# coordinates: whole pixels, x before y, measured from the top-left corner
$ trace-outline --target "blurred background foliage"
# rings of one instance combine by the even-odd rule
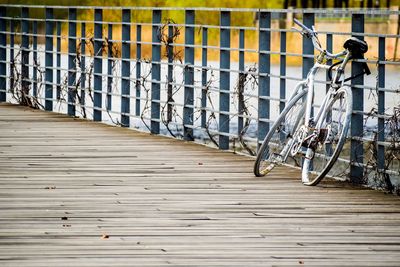
[[[374,8],[379,7],[381,8],[399,5],[400,0],[245,0],[247,1],[239,0],[39,0],[0,0],[0,3],[7,4],[40,5],[66,5],[101,6],[135,6],[174,7],[216,7],[239,8],[287,8],[291,6],[299,8],[328,8],[351,7],[355,8],[360,7]]]
[[[291,8],[295,9],[308,8],[389,8],[400,5],[400,0],[275,0],[106,0],[17,0],[0,0],[0,4],[31,5],[64,6],[108,6],[131,7],[178,7],[162,11],[162,22],[183,25],[185,13],[181,8],[195,7],[216,8],[281,9]],[[350,31],[349,17],[328,17],[319,18],[316,23],[317,28],[322,30],[345,31]],[[142,41],[151,42],[151,26],[145,24],[151,22],[152,14],[151,8],[145,10],[132,8],[132,21],[136,23],[144,23],[142,31]],[[255,27],[257,23],[257,12],[250,10],[246,12],[231,12],[231,26]],[[367,22],[374,22],[366,27],[366,32],[377,32],[396,33],[394,26],[400,19],[388,24],[388,18],[370,17]],[[199,25],[219,25],[219,11],[206,11],[198,10],[196,14],[195,23]],[[86,34],[88,38],[93,35],[93,8],[88,8],[78,9],[78,20],[87,21]],[[103,20],[111,22],[121,22],[121,9],[104,9]],[[288,33],[288,52],[301,53],[301,48],[297,42],[299,35]],[[290,28],[292,25],[284,12],[279,18],[274,18],[273,28]],[[208,30],[209,45],[219,46],[219,29],[211,26]],[[246,34],[246,47],[256,49],[258,41],[256,32],[248,30]],[[55,8],[54,13],[55,18],[63,20],[68,18],[68,8]],[[44,8],[29,8],[30,18],[44,18]],[[66,50],[67,44],[68,24],[62,22],[62,49]],[[273,31],[271,47],[272,51],[279,51],[279,33]],[[19,17],[21,12],[19,7],[7,8],[7,16]],[[113,40],[121,40],[121,25],[114,25],[113,32]],[[231,40],[233,48],[238,46],[238,30],[232,30]],[[141,54],[145,57],[151,57],[151,45],[143,45]],[[180,35],[174,42],[184,43],[184,32],[183,27],[179,25]],[[257,62],[257,53],[246,53],[246,60]],[[197,27],[195,42],[201,45],[201,29]],[[335,41],[335,49],[341,49],[342,38],[338,37]],[[218,51],[210,51],[210,59],[218,59]],[[298,59],[288,57],[288,63],[298,63]],[[38,23],[39,32],[44,32],[44,23]],[[274,62],[279,60],[278,56],[272,54],[271,58]],[[135,27],[132,27],[132,39],[136,38]],[[196,59],[201,58],[200,50],[196,49]],[[104,36],[107,36],[107,25],[104,23]],[[237,57],[236,53],[232,53],[234,62]],[[44,43],[44,38],[39,38],[39,43]],[[116,43],[116,47],[120,48],[120,43]],[[78,34],[80,31],[80,24],[78,24]],[[136,48],[132,46],[132,54]],[[393,51],[391,45],[388,50]],[[177,46],[176,50],[183,50]],[[178,52],[183,55],[183,51]],[[17,22],[17,31],[19,26]]]
[[[400,0],[244,0],[150,0],[39,0],[0,0],[0,4],[32,5],[79,6],[115,6],[138,7],[180,7],[184,8],[191,7],[228,8],[271,9],[302,8],[376,8],[387,8],[400,5]],[[244,16],[240,15],[236,16],[233,12],[232,17],[232,24],[245,26],[254,25],[254,15],[249,14]],[[218,21],[218,16],[204,16],[200,13],[197,13],[196,22],[203,24],[216,24]],[[150,20],[151,16],[150,12],[133,11],[133,16],[137,22],[145,22]],[[178,22],[183,22],[183,16],[172,10],[162,12],[164,17],[173,17]],[[113,21],[118,21],[120,18],[120,11],[114,10],[104,15],[106,20]],[[44,16],[43,10],[37,9],[30,9],[30,16],[42,18]],[[79,12],[79,19],[92,19],[91,12]],[[67,18],[68,14],[68,10],[56,10],[58,18]],[[13,16],[19,16],[19,9],[12,9],[7,12]]]

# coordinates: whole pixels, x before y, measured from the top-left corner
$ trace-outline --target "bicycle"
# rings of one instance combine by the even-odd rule
[[[368,46],[365,41],[352,37],[345,41],[342,52],[334,54],[323,49],[318,39],[318,34],[315,30],[314,26],[310,29],[294,18],[295,23],[302,29],[293,28],[304,36],[311,39],[315,49],[320,52],[306,79],[297,84],[293,93],[286,103],[285,107],[271,127],[258,151],[254,167],[254,174],[259,177],[268,174],[275,166],[283,164],[296,164],[301,167],[300,161],[302,161],[302,182],[306,185],[317,185],[328,173],[334,164],[344,146],[349,128],[352,111],[352,88],[344,83],[363,74],[371,74],[367,64],[363,62],[363,72],[348,78],[344,78],[344,71],[348,62],[353,59],[363,59],[365,54],[368,50]],[[330,82],[329,88],[315,117],[313,117],[314,85],[315,76],[319,69],[327,69]],[[338,61],[330,65],[326,64],[328,60]],[[336,75],[331,78],[334,70]]]

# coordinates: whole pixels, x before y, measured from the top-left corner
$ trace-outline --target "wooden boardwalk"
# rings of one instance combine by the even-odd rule
[[[317,187],[306,187],[300,184],[298,171],[286,168],[278,168],[267,178],[255,178],[252,174],[253,159],[181,141],[70,118],[62,115],[37,111],[1,103],[0,108],[0,266],[271,266],[400,266],[400,198],[390,195],[330,182]]]

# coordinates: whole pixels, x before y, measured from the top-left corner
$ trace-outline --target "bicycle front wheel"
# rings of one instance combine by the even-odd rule
[[[343,87],[338,90],[336,95],[328,102],[328,107],[321,117],[322,124],[318,130],[319,135],[315,141],[317,143],[307,149],[305,158],[303,163],[302,174],[302,182],[306,185],[316,185],[328,174],[338,157],[344,146],[346,139],[350,123],[352,108],[352,96],[351,89],[347,87]]]
[[[296,130],[304,123],[305,102],[303,98],[308,90],[303,90],[290,100],[268,132],[260,148],[259,148],[254,166],[254,174],[259,177],[265,175],[273,169],[278,164],[291,160],[294,165],[300,166],[299,158],[293,157],[288,158]]]

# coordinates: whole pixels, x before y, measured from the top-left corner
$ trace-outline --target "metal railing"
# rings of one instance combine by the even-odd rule
[[[274,10],[190,8],[86,7],[0,5],[0,101],[16,102],[45,110],[64,112],[71,116],[79,116],[97,121],[106,121],[126,127],[133,127],[189,140],[199,140],[213,144],[221,149],[232,149],[254,155],[273,121],[282,109],[294,83],[305,78],[314,61],[314,50],[310,40],[304,39],[291,29],[293,16],[300,18],[307,27],[315,24],[328,50],[340,50],[343,39],[352,36],[368,40],[371,49],[366,56],[373,72],[373,78],[359,77],[351,81],[354,98],[350,143],[340,160],[345,164],[332,175],[350,177],[353,182],[364,183],[371,180],[392,190],[399,184],[400,94],[400,83],[397,79],[400,63],[397,59],[399,10]],[[317,90],[324,92],[330,82],[327,75],[323,74],[318,77]],[[362,71],[361,59],[352,64],[350,75]]]

